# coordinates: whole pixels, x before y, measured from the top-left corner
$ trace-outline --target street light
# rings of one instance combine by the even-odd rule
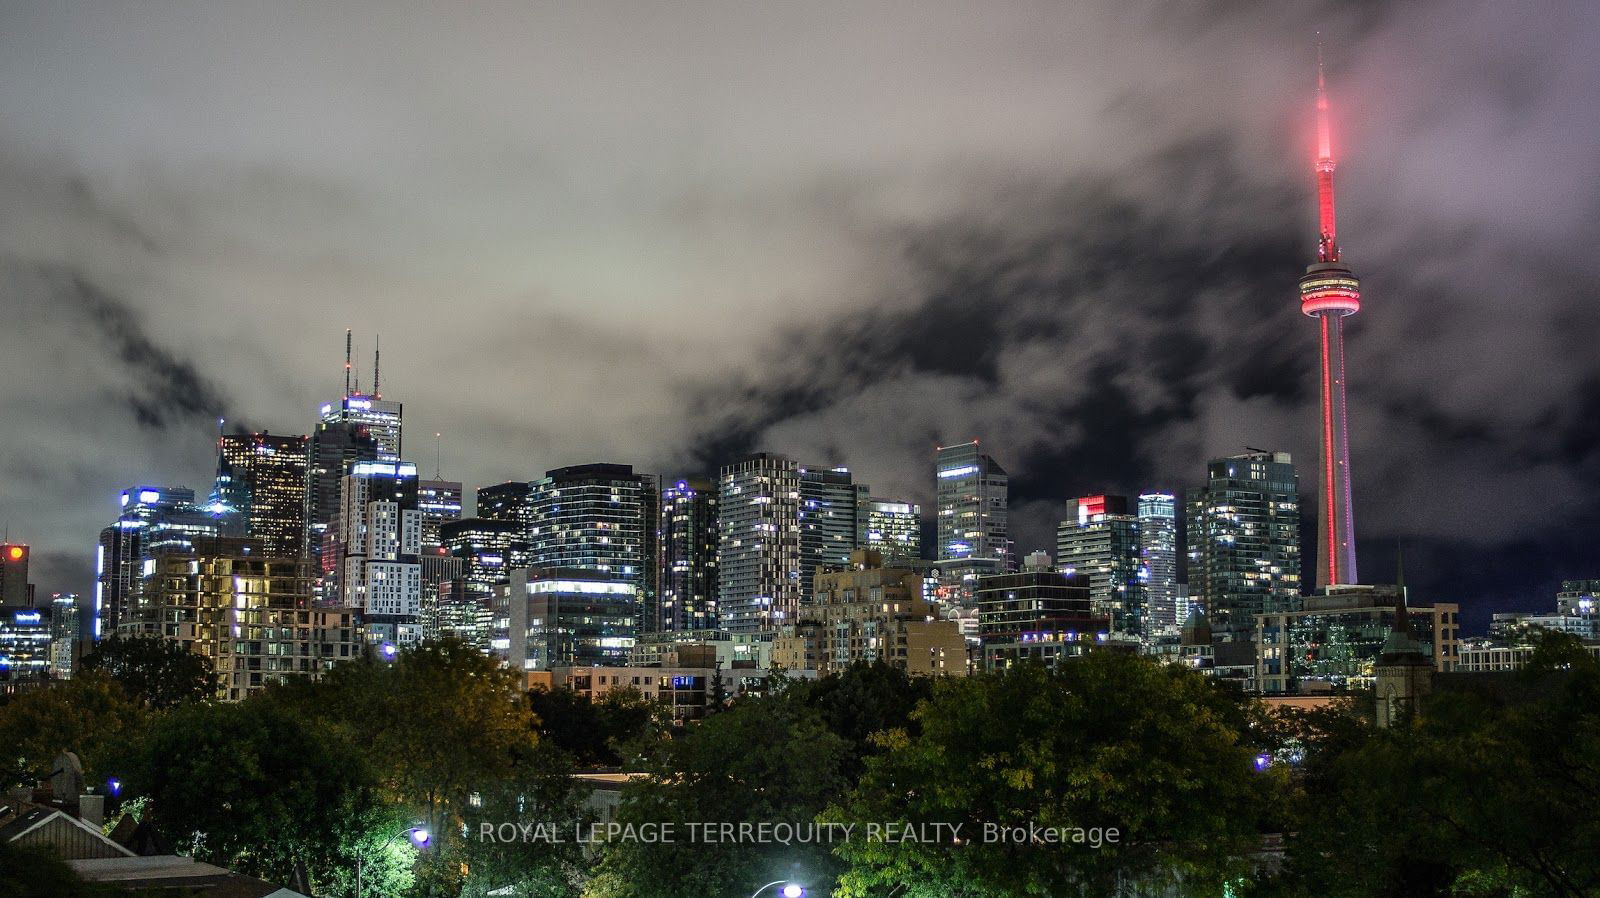
[[[766,884],[757,889],[749,898],[755,898],[768,889],[779,885],[783,886],[779,893],[785,898],[804,898],[806,891],[800,884],[781,879]]]
[[[412,843],[419,849],[426,847],[431,838],[431,833],[427,827],[420,825],[413,825],[390,836],[380,847],[380,852],[385,850],[403,835],[407,836]],[[364,857],[358,849],[356,853],[356,869],[357,877],[356,881],[355,898],[362,898]]]

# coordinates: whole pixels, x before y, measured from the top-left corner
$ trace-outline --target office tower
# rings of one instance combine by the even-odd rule
[[[658,561],[660,571],[659,618],[642,624],[644,632],[675,632],[715,630],[718,626],[718,497],[716,485],[708,480],[682,479],[663,487],[661,492]]]
[[[520,523],[526,528],[532,525],[531,484],[527,481],[510,481],[480,488],[476,491],[476,516],[487,520],[514,521]]]
[[[339,662],[357,656],[362,645],[355,609],[317,606],[313,600],[313,580],[308,561],[298,557],[274,557],[264,551],[264,543],[255,539],[200,538],[188,552],[172,552],[153,559],[141,592],[144,599],[137,613],[121,624],[124,632],[158,636],[175,641],[209,660],[218,677],[219,697],[236,701],[270,686],[299,678],[315,678]]]
[[[157,557],[168,553],[189,554],[196,539],[243,536],[242,521],[236,515],[218,514],[196,503],[194,490],[184,487],[137,486],[120,493],[121,512],[114,524],[102,530],[97,548],[94,638],[98,639],[117,629],[138,606],[142,578]]]
[[[718,489],[719,535],[718,553],[719,609],[722,628],[734,633],[772,632],[782,624],[793,621],[801,603],[800,467],[792,459],[769,453],[759,453],[720,469]]]
[[[422,546],[429,547],[441,545],[440,529],[443,524],[461,519],[462,512],[463,485],[459,482],[434,479],[418,481],[418,508],[422,516]]]
[[[885,567],[879,552],[857,549],[846,568],[817,574],[813,600],[801,608],[799,620],[781,627],[773,643],[773,661],[784,668],[815,670],[821,675],[842,671],[854,663],[882,663],[914,675],[967,675],[967,645],[955,621],[937,619],[937,609],[922,597],[923,575],[907,569]]]
[[[1179,594],[1177,579],[1178,542],[1177,501],[1173,494],[1157,492],[1139,494],[1137,508],[1140,562],[1145,579],[1147,633],[1166,634],[1176,633],[1183,620],[1178,614]]]
[[[1358,583],[1351,497],[1351,476],[1348,437],[1343,319],[1360,310],[1359,283],[1349,266],[1342,261],[1337,237],[1334,192],[1334,165],[1326,94],[1319,52],[1317,99],[1317,158],[1314,165],[1318,187],[1319,232],[1317,260],[1308,267],[1299,284],[1302,313],[1320,322],[1321,419],[1317,581],[1323,586]]]
[[[1305,596],[1304,608],[1265,614],[1259,619],[1257,634],[1257,688],[1265,694],[1320,694],[1373,687],[1386,642],[1395,628],[1404,590],[1401,586],[1338,586],[1325,593]],[[1423,651],[1440,673],[1452,670],[1459,651],[1459,605],[1452,603],[1436,603],[1430,606],[1408,606],[1403,609],[1409,635],[1423,643]]]
[[[1147,577],[1141,561],[1139,519],[1129,511],[1128,499],[1121,496],[1096,495],[1077,499],[1075,517],[1061,522],[1057,532],[1057,564],[1063,571],[1084,573],[1089,577],[1093,612],[1111,619],[1113,633],[1137,638],[1145,633],[1145,582]]]
[[[880,552],[886,565],[921,559],[921,508],[914,503],[873,497],[868,499],[860,519],[864,527],[858,539],[861,547]]]
[[[358,384],[352,381],[351,346],[351,332],[346,330],[345,393],[339,401],[322,404],[319,411],[321,423],[331,425],[348,424],[364,431],[376,441],[378,449],[378,460],[393,462],[399,460],[402,450],[402,403],[382,399],[381,390],[379,353],[375,349],[372,389],[362,393]]]
[[[50,676],[52,635],[50,615],[52,608],[19,607],[0,609],[0,692],[11,692],[25,683],[44,681]]]
[[[799,469],[801,555],[800,578],[802,605],[810,603],[815,587],[815,576],[821,571],[849,568],[851,554],[856,550],[862,527],[858,516],[864,509],[869,493],[868,486],[854,483],[849,469],[841,467],[828,469],[802,465]]]
[[[583,569],[532,567],[512,571],[509,584],[497,587],[496,628],[492,641],[493,653],[502,657],[513,670],[548,670],[557,666],[626,665],[637,635],[638,580],[625,574],[589,568]]]
[[[417,507],[418,478],[415,465],[407,462],[364,461],[353,463],[343,482],[341,509],[338,518],[336,582],[330,594],[340,596],[340,605],[361,611],[369,640],[404,645],[420,640],[421,580],[419,557],[421,546],[421,514]]]
[[[1066,574],[1051,568],[1047,556],[1029,560],[1021,572],[989,575],[978,578],[975,588],[982,667],[986,671],[1000,670],[1021,662],[1037,662],[1052,666],[1085,653],[1110,638],[1110,619],[1094,614],[1088,575],[1080,573]]]
[[[82,626],[82,610],[78,595],[70,593],[57,593],[52,595],[49,603],[50,637],[49,676],[55,679],[69,679],[75,671],[83,649]]]
[[[293,558],[306,552],[306,529],[309,437],[276,435],[264,433],[223,435],[219,440],[219,475],[224,470],[232,477],[231,490],[218,489],[218,495],[242,515],[246,534],[261,541],[265,552],[274,557]],[[225,498],[229,492],[243,498],[231,501]]]
[[[0,609],[30,608],[34,605],[29,580],[29,569],[30,549],[26,544],[16,543],[0,543]]]
[[[1253,452],[1209,462],[1207,485],[1187,491],[1188,541],[1188,586],[1191,600],[1199,603],[1209,617],[1214,633],[1235,642],[1252,640],[1257,614],[1296,610],[1300,596],[1300,565],[1298,480],[1290,455],[1282,452]]]
[[[641,606],[633,616],[634,620],[658,621],[656,552],[660,494],[658,479],[653,475],[635,473],[630,465],[588,464],[549,470],[544,478],[530,483],[531,524],[528,537],[532,567],[589,570],[618,574],[634,584]]]
[[[530,500],[534,486],[524,480],[508,480],[503,483],[494,483],[493,487],[478,487],[478,517],[490,520],[514,520],[526,527],[533,527],[533,505]]]
[[[529,565],[531,556],[523,525],[517,521],[465,518],[441,525],[440,534],[442,545],[450,554],[461,559],[464,565],[462,574],[467,590],[475,595],[486,597],[493,593],[493,587],[508,582],[511,570]]]
[[[935,465],[937,506],[937,559],[942,560],[974,559],[990,562],[994,572],[1005,572],[1010,552],[1007,515],[1008,481],[1006,473],[992,458],[980,452],[978,442],[974,441],[937,449]]]
[[[319,423],[310,440],[308,464],[308,508],[307,553],[314,561],[314,575],[325,578],[332,574],[338,558],[326,555],[326,545],[335,535],[334,522],[341,504],[343,479],[354,463],[377,461],[379,457],[378,444],[363,424],[352,422],[324,422]]]
[[[425,545],[419,555],[421,593],[420,591],[419,614],[423,640],[437,640],[445,635],[442,623],[445,617],[441,610],[441,597],[460,596],[465,590],[465,559],[452,554],[448,548],[441,544]]]

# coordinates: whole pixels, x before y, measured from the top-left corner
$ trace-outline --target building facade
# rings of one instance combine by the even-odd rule
[[[234,501],[236,510],[243,515],[246,534],[261,541],[265,552],[275,557],[296,557],[308,551],[307,529],[309,474],[309,437],[301,435],[277,435],[262,433],[224,435],[218,440],[221,462],[230,474],[240,499]]]
[[[1300,513],[1297,476],[1290,454],[1281,452],[1253,452],[1209,462],[1206,485],[1189,491],[1187,498],[1188,536],[1188,581],[1190,600],[1201,604],[1219,639],[1248,642],[1253,639],[1257,615],[1297,610],[1301,594]]]
[[[1077,499],[1075,516],[1059,523],[1057,534],[1057,565],[1063,572],[1085,574],[1089,578],[1092,609],[1095,615],[1110,618],[1113,633],[1137,638],[1145,633],[1147,571],[1142,563],[1140,519],[1129,511],[1128,499],[1121,496],[1098,495]]]
[[[797,618],[803,592],[801,586],[800,480],[798,463],[781,455],[760,453],[720,469],[718,488],[719,538],[718,548],[719,610],[721,626],[732,633],[772,632]]]
[[[219,537],[242,537],[242,520],[234,516],[218,514],[196,503],[194,490],[184,487],[136,486],[123,491],[120,496],[120,514],[112,525],[102,530],[97,548],[93,639],[115,630],[138,608],[144,575],[153,569],[155,558],[168,553],[191,554],[196,540]]]
[[[514,569],[507,584],[499,588],[491,650],[515,671],[537,671],[570,666],[625,666],[637,638],[637,581],[621,573],[591,569],[532,568]]]
[[[801,549],[800,577],[802,606],[811,603],[818,572],[849,567],[851,554],[857,549],[862,525],[860,517],[868,498],[869,488],[854,482],[851,472],[844,467],[824,468],[801,465],[799,469],[799,518]]]
[[[121,626],[122,632],[161,636],[207,659],[218,679],[219,698],[239,700],[270,685],[319,676],[336,663],[354,658],[362,649],[359,617],[355,609],[317,606],[313,599],[313,579],[308,562],[300,558],[277,558],[264,554],[262,544],[255,540],[217,539],[200,541],[190,554],[171,553],[160,556],[146,579],[139,615]]]
[[[719,579],[717,558],[719,541],[718,491],[715,484],[707,480],[681,479],[662,487],[660,503],[660,522],[658,527],[659,613],[655,621],[642,628],[644,632],[712,631],[719,627],[718,600]]]
[[[996,573],[1006,571],[1011,553],[1008,526],[1008,475],[991,457],[979,451],[979,443],[975,441],[937,449],[935,463],[937,510],[937,537],[936,558],[943,561],[973,559],[994,564]]]
[[[1395,629],[1401,590],[1398,586],[1337,586],[1327,593],[1306,597],[1303,609],[1259,615],[1256,640],[1257,686],[1264,694],[1317,694],[1373,687],[1376,666],[1388,638]],[[1419,642],[1439,672],[1454,670],[1459,651],[1459,606],[1450,602],[1405,608],[1410,636]]]
[[[815,670],[822,676],[841,671],[855,663],[884,663],[913,675],[967,675],[967,647],[956,622],[940,619],[936,608],[923,598],[923,576],[911,570],[883,567],[881,555],[868,549],[853,553],[848,568],[816,575],[814,601],[802,608],[799,621],[780,628],[773,645],[773,663],[784,668]]]
[[[531,524],[528,535],[531,566],[552,569],[590,570],[619,576],[633,584],[640,606],[633,615],[636,622],[659,620],[656,553],[659,518],[659,484],[656,475],[635,473],[630,465],[588,464],[555,469],[530,485]]]
[[[440,530],[444,524],[462,519],[463,485],[459,482],[434,479],[418,481],[418,509],[421,513],[422,529],[422,546],[435,547],[442,545]]]
[[[921,559],[921,509],[916,503],[872,497],[867,500],[865,512],[857,517],[864,525],[857,544],[862,548],[880,552],[887,566]]]
[[[342,500],[343,479],[354,463],[379,461],[379,445],[363,423],[351,421],[332,421],[322,420],[310,438],[308,450],[307,489],[307,544],[305,553],[314,560],[314,574],[320,579],[334,573],[338,558],[326,552],[328,542],[338,537],[334,525]]]
[[[1138,497],[1139,555],[1145,576],[1146,614],[1146,632],[1154,634],[1175,634],[1187,616],[1187,608],[1180,609],[1180,594],[1178,580],[1178,542],[1177,499],[1173,494],[1160,492],[1145,492]]]
[[[982,668],[989,671],[1000,670],[1022,662],[1037,662],[1052,666],[1087,652],[1110,639],[1111,619],[1094,614],[1089,576],[1081,573],[1068,574],[1050,568],[1047,559],[1027,565],[1022,572],[981,577],[976,586]]]
[[[336,594],[341,597],[338,605],[359,610],[370,641],[405,645],[421,640],[421,571],[419,557],[421,550],[421,514],[417,506],[418,477],[415,465],[407,462],[355,462],[344,479],[336,542],[338,551]]]

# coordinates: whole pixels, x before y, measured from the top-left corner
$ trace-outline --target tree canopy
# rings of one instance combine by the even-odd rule
[[[179,642],[152,635],[112,635],[101,642],[96,649],[83,657],[80,668],[85,671],[102,670],[123,685],[135,698],[156,709],[170,708],[183,702],[216,697],[217,681],[208,659],[187,649]]]

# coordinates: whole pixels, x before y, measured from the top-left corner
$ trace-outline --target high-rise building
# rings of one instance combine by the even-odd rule
[[[0,609],[0,693],[14,691],[27,685],[44,681],[51,677],[52,659],[52,607],[41,608],[21,607]]]
[[[337,541],[339,563],[335,595],[341,596],[340,605],[360,610],[370,640],[408,645],[421,639],[421,575],[419,557],[421,549],[421,514],[417,507],[417,468],[409,462],[366,461],[353,463],[344,479]]]
[[[244,519],[245,533],[262,542],[264,551],[275,558],[296,558],[307,550],[306,531],[309,437],[276,435],[264,433],[223,435],[219,441],[220,468],[225,468],[231,475],[234,487],[243,498],[235,506]]]
[[[917,504],[898,500],[872,497],[867,500],[865,512],[859,516],[864,526],[858,540],[860,547],[880,552],[886,565],[892,566],[897,563],[921,559],[921,510]]]
[[[1075,518],[1060,522],[1057,533],[1057,564],[1065,572],[1085,573],[1089,579],[1092,609],[1096,616],[1108,617],[1112,623],[1112,631],[1119,635],[1138,637],[1145,633],[1146,594],[1145,585],[1148,575],[1142,564],[1139,518],[1129,512],[1128,500],[1121,496],[1096,495],[1077,499]]]
[[[671,632],[715,630],[718,626],[718,497],[716,485],[707,480],[680,479],[661,490],[658,559],[660,569],[659,617],[643,623],[643,632]]]
[[[71,593],[57,593],[52,595],[49,602],[51,642],[49,666],[51,677],[57,679],[70,678],[76,669],[83,650],[82,606],[78,595]]]
[[[317,606],[313,600],[313,581],[308,561],[298,557],[271,557],[257,539],[203,538],[195,541],[190,552],[172,552],[153,559],[141,593],[143,599],[137,614],[121,623],[122,632],[156,635],[174,641],[209,660],[218,677],[219,697],[237,701],[270,685],[319,676],[337,662],[348,660],[360,652],[361,638],[354,609]]]
[[[980,452],[978,441],[937,448],[935,464],[937,507],[937,560],[975,559],[995,563],[995,572],[1005,572],[1011,552],[1008,531],[1008,478],[1006,472],[989,456]]]
[[[1208,615],[1214,634],[1236,641],[1252,640],[1256,615],[1296,610],[1301,596],[1298,480],[1290,454],[1282,452],[1253,452],[1209,462],[1207,485],[1187,491],[1188,540],[1188,584],[1191,601],[1198,602]]]
[[[718,559],[720,620],[722,628],[734,633],[770,632],[796,619],[802,598],[801,577],[800,483],[799,464],[785,456],[760,453],[721,468],[718,489],[719,535]]]
[[[1343,320],[1360,309],[1359,281],[1342,258],[1337,238],[1334,193],[1334,164],[1326,93],[1319,55],[1317,101],[1317,158],[1314,165],[1318,188],[1319,232],[1317,260],[1308,267],[1299,284],[1302,313],[1320,322],[1321,411],[1317,580],[1323,587],[1358,583],[1352,509],[1350,457],[1348,435]]]
[[[243,536],[243,518],[196,504],[194,490],[184,487],[137,486],[123,491],[120,496],[121,513],[112,525],[102,530],[97,548],[95,614],[93,637],[97,640],[123,623],[137,609],[144,575],[153,568],[155,558],[169,553],[192,554],[195,539]]]
[[[441,545],[440,529],[443,524],[458,520],[462,517],[463,484],[459,482],[434,479],[418,481],[418,508],[422,516],[422,546],[429,547]]]
[[[1372,688],[1387,640],[1403,613],[1410,636],[1423,642],[1423,650],[1440,673],[1453,670],[1458,654],[1459,605],[1439,602],[1431,606],[1404,606],[1402,586],[1337,586],[1323,594],[1306,596],[1303,609],[1260,615],[1257,622],[1257,687],[1266,694],[1299,694],[1341,692],[1354,688]]]
[[[1589,580],[1571,580],[1563,581],[1557,595],[1557,614],[1590,618],[1600,617],[1600,601],[1596,601],[1600,594],[1600,578]]]
[[[850,471],[844,467],[824,468],[801,465],[799,469],[801,552],[800,580],[802,605],[809,604],[813,596],[816,574],[826,570],[839,570],[849,567],[851,554],[856,550],[862,527],[858,516],[865,508],[869,492],[867,485],[856,484]]]
[[[625,666],[636,640],[638,599],[636,580],[622,573],[593,569],[534,568],[513,570],[508,584],[497,587],[496,629],[491,650],[515,671],[547,670],[561,666],[590,665]]]
[[[527,481],[510,481],[480,488],[476,491],[476,516],[482,519],[517,522],[527,528],[532,526],[531,484]]]
[[[993,671],[1024,662],[1037,662],[1053,666],[1066,659],[1078,656],[1109,640],[1111,621],[1093,612],[1089,576],[1082,573],[1066,574],[1050,568],[1048,557],[1039,552],[1040,558],[1028,561],[1021,572],[980,576],[975,589],[983,669]]]
[[[322,421],[310,438],[308,466],[307,554],[314,560],[314,574],[324,578],[332,574],[338,558],[326,556],[327,543],[337,535],[334,523],[341,506],[343,479],[354,463],[379,460],[378,444],[362,423],[348,421],[332,422]]]
[[[508,582],[511,571],[528,565],[531,555],[526,539],[524,526],[518,521],[477,518],[465,518],[441,525],[440,534],[442,545],[451,555],[462,559],[464,566],[462,574],[467,592],[485,597],[492,594],[495,586]]]
[[[20,543],[2,543],[0,547],[0,609],[33,608],[33,599],[29,576],[30,546]]]
[[[1139,495],[1137,508],[1140,559],[1145,582],[1146,606],[1146,631],[1151,634],[1176,634],[1183,621],[1179,614],[1177,499],[1172,493],[1147,492]]]
[[[634,584],[641,606],[632,617],[636,620],[658,620],[657,598],[656,529],[659,524],[659,483],[655,475],[635,473],[631,466],[615,464],[586,464],[555,469],[530,485],[531,524],[528,533],[532,567],[599,571],[619,575]]]
[[[923,598],[923,575],[908,569],[883,567],[881,555],[874,551],[860,549],[852,554],[848,568],[817,573],[813,601],[801,608],[799,621],[781,627],[774,641],[773,659],[784,668],[816,670],[822,675],[842,670],[855,663],[883,663],[911,674],[963,676],[967,675],[967,646],[956,622],[937,618],[937,609]]]

